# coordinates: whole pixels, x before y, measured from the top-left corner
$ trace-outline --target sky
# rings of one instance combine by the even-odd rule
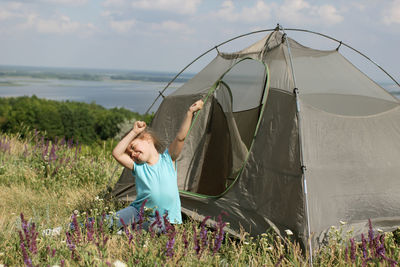
[[[285,28],[296,28],[312,30],[331,36],[352,46],[368,56],[392,75],[395,79],[400,80],[399,62],[400,58],[400,0],[285,0],[281,1],[259,0],[236,1],[200,0],[16,0],[12,1],[0,0],[0,65],[11,65],[140,70],[177,72],[199,55],[223,41],[248,32],[265,29],[273,29],[278,23]],[[308,46],[319,49],[334,49],[339,44],[310,34],[287,31],[288,36]],[[220,47],[220,51],[231,52],[239,50],[264,37],[265,33],[246,37]],[[361,57],[357,57],[348,50],[340,48],[343,54],[356,62],[357,66],[379,79],[384,76],[380,73],[376,74]],[[214,52],[188,70],[194,72],[200,70],[216,53]]]

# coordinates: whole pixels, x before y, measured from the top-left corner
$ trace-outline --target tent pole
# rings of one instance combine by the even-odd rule
[[[237,39],[250,35],[258,33],[267,32],[276,30],[276,28],[272,29],[268,29],[255,31],[240,35],[239,35],[221,43],[211,48],[196,58],[182,69],[180,72],[173,77],[159,94],[150,106],[145,113],[145,115],[149,113],[151,109],[157,101],[159,98],[164,92],[177,78],[180,74],[181,74],[189,67],[198,60],[207,54],[215,49],[217,50],[217,54],[218,52],[219,54],[218,47]]]
[[[190,66],[198,60],[213,50],[216,49],[219,54],[218,47],[223,45],[234,40],[250,35],[263,32],[275,31],[278,29],[284,29],[278,24],[276,28],[272,29],[268,29],[255,31],[240,35],[223,42],[211,48],[196,58],[182,69],[178,74],[172,78],[156,98],[150,106],[145,113],[145,115],[148,114],[151,109],[159,98],[170,85],[175,81],[177,77],[181,74]],[[301,29],[291,28],[287,28],[284,30],[291,31],[297,31],[310,33],[322,36],[329,39],[337,42],[345,46],[359,54],[364,57],[371,62],[385,73],[392,80],[399,86],[400,86],[399,82],[398,82],[386,71],[379,65],[372,60],[364,54],[347,44],[334,38],[327,35],[312,31]]]
[[[381,70],[395,83],[400,87],[400,83],[394,79],[391,75],[378,64],[371,59],[367,56],[358,50],[345,43],[327,35],[320,33],[308,30],[292,28],[287,28],[284,30],[290,31],[294,31],[305,32],[315,34],[337,42],[341,45],[345,46],[350,49],[359,54],[365,58],[372,63]]]
[[[305,170],[306,172],[306,167],[304,164],[303,149],[302,136],[301,117],[300,110],[299,91],[297,87],[295,74],[293,64],[292,56],[289,41],[283,27],[280,27],[283,33],[283,37],[286,43],[289,59],[292,76],[294,87],[294,91],[296,103],[297,110],[298,132],[300,156],[301,169],[303,178],[303,184],[305,200],[305,204],[307,224],[307,236],[308,234],[307,240],[310,259],[310,266],[314,265],[313,264],[313,254],[311,240],[310,219],[309,214],[308,195],[307,190],[306,175]]]

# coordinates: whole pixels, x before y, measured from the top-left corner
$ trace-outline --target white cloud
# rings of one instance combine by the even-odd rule
[[[80,6],[84,5],[88,3],[88,0],[42,0],[42,2],[47,3],[54,4],[59,5],[57,4],[72,6]]]
[[[395,23],[400,24],[400,0],[395,0],[391,2],[391,4],[386,7],[385,8],[383,12],[383,21],[386,25],[397,24]]]
[[[237,22],[256,23],[270,21],[273,19],[277,19],[278,23],[281,19],[284,22],[290,23],[298,25],[321,23],[326,25],[330,25],[339,23],[343,20],[343,16],[341,16],[335,6],[326,4],[327,5],[313,5],[305,0],[287,0],[280,4],[280,2],[272,3],[268,3],[264,0],[258,0],[253,6],[245,7],[238,9],[235,6],[234,2],[231,0],[227,0],[222,3],[220,10],[211,15],[231,22]]]
[[[170,20],[166,21],[164,21],[160,23],[155,23],[151,24],[151,30],[163,32],[178,32],[185,35],[187,34],[191,34],[194,32],[193,29],[192,29],[185,24]]]
[[[265,21],[270,18],[271,11],[274,5],[268,5],[263,2],[265,1],[257,1],[254,6],[250,7],[245,7],[240,11],[236,11],[236,8],[232,0],[227,0],[222,3],[220,10],[213,14],[215,16],[231,22],[243,21],[248,22],[256,22]]]
[[[71,20],[71,18],[65,15],[55,16],[50,19],[45,19],[41,18],[37,13],[31,13],[24,16],[25,20],[23,23],[16,25],[16,28],[20,30],[32,30],[38,33],[43,34],[54,34],[58,35],[69,34],[77,34],[81,36],[87,36],[98,30],[91,22],[86,24]]]
[[[313,5],[308,2],[304,0],[286,0],[279,8],[277,12],[279,18],[285,22],[297,25],[322,24],[326,25],[330,25],[337,24],[343,21],[344,17],[341,15],[339,13],[335,6],[331,5]]]
[[[41,34],[71,34],[75,33],[81,36],[87,36],[97,31],[95,26],[91,23],[83,23],[73,20],[67,15],[58,13],[55,10],[51,16],[47,17],[43,14],[41,6],[51,3],[73,5],[78,5],[85,4],[88,0],[42,0],[35,3],[26,0],[25,2],[17,1],[7,2],[0,5],[0,21],[3,21],[2,33],[15,34],[19,32],[29,31]]]
[[[0,9],[0,21],[5,20],[7,20],[16,16],[16,13],[11,12],[7,10]]]
[[[119,33],[125,33],[130,31],[136,23],[136,21],[132,19],[130,20],[123,20],[119,21],[111,20],[110,23],[110,27],[114,30]]]
[[[0,21],[4,20],[8,20],[16,18],[20,18],[22,15],[20,11],[22,4],[20,3],[14,2],[11,2],[0,5]]]
[[[184,14],[195,14],[199,5],[202,0],[132,0],[132,7],[142,9],[167,11],[175,13]]]
[[[61,16],[61,17],[54,19],[47,20],[45,19],[38,19],[35,26],[38,32],[41,33],[54,33],[59,34],[76,32],[80,27],[80,23],[72,21],[71,20],[68,16]]]
[[[129,4],[128,0],[107,0],[102,3],[102,5],[105,7],[110,7],[114,8],[119,7],[128,7],[129,5]]]
[[[330,5],[322,5],[324,6],[317,7],[316,10],[317,17],[319,17],[325,21],[325,23],[331,24],[335,24],[339,23],[343,20],[343,16],[339,15],[337,10],[334,6]]]

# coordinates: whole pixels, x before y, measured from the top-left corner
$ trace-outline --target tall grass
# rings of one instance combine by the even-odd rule
[[[240,239],[230,237],[224,230],[230,215],[222,212],[213,228],[206,227],[207,217],[200,223],[188,219],[181,225],[171,225],[160,216],[149,232],[142,230],[142,220],[131,225],[125,225],[122,230],[109,228],[107,218],[123,205],[119,202],[103,199],[103,193],[116,168],[119,175],[120,169],[110,154],[110,144],[105,143],[94,149],[71,140],[62,140],[47,141],[37,132],[25,134],[23,139],[17,135],[0,135],[0,264],[7,266],[254,266],[309,266],[309,259],[297,243],[288,238],[283,239],[270,231],[254,238],[243,232]],[[340,229],[332,229],[327,245],[314,252],[314,266],[394,266],[398,264],[400,255],[399,242],[400,238],[399,231],[392,233],[384,233],[374,232],[370,224],[370,231],[361,237],[358,243],[350,233],[344,237]],[[116,174],[111,181],[112,185],[119,178]],[[144,209],[141,216],[146,220]],[[164,222],[166,228],[161,227]]]

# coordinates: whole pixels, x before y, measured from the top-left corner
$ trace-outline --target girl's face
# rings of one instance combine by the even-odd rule
[[[143,163],[148,161],[150,157],[151,146],[154,146],[152,140],[151,142],[151,138],[146,138],[140,139],[142,138],[136,138],[129,144],[126,150],[127,154],[138,164]]]

